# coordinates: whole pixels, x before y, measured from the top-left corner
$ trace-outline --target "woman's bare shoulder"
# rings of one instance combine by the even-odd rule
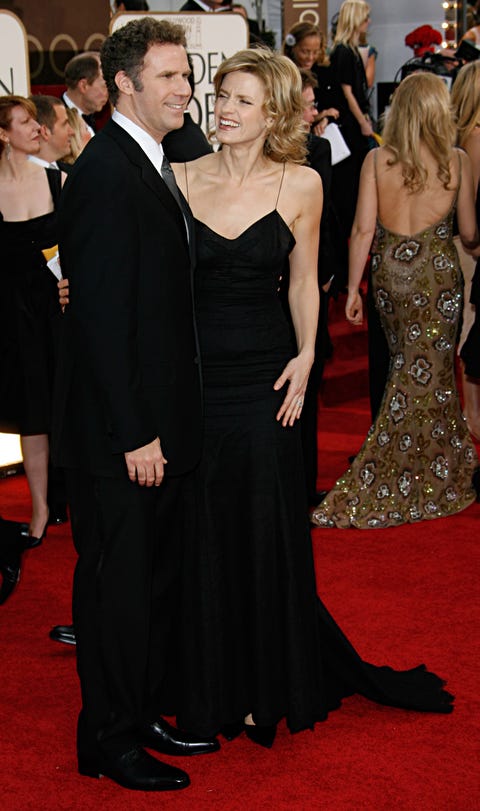
[[[322,190],[322,182],[319,173],[310,167],[303,165],[288,163],[286,166],[285,179],[292,191],[298,190],[305,194],[315,194]]]

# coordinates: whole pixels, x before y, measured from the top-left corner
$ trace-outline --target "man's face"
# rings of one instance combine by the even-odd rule
[[[121,92],[117,105],[119,111],[127,115],[159,142],[170,131],[180,128],[183,124],[185,110],[191,95],[191,90],[188,80],[191,71],[188,64],[185,48],[180,45],[165,43],[151,46],[144,59],[144,66],[140,76],[142,90],[137,91],[123,72],[117,73],[116,80]]]
[[[55,160],[59,159],[67,155],[70,151],[70,139],[73,134],[73,130],[68,121],[67,111],[63,104],[53,106],[56,115],[56,119],[50,134],[48,142],[53,155],[55,153]]]
[[[307,87],[302,91],[302,95],[304,103],[303,119],[310,127],[313,123],[317,115],[317,105],[315,99],[314,91],[312,87]]]
[[[108,92],[99,63],[99,74],[90,85],[86,79],[82,79],[79,83],[82,93],[82,108],[83,112],[90,114],[101,111],[108,99]]]

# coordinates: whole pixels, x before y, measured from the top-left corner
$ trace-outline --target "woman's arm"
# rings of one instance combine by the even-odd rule
[[[323,202],[322,182],[318,174],[311,169],[300,167],[296,170],[298,179],[291,192],[300,199],[299,214],[295,221],[295,236],[296,244],[290,256],[290,281],[288,299],[297,342],[298,354],[287,365],[274,385],[274,390],[280,390],[288,380],[288,389],[282,405],[277,414],[277,420],[282,422],[283,426],[292,425],[300,416],[310,371],[314,359],[316,331],[318,322],[319,298],[317,271],[320,221]]]
[[[476,197],[478,187],[480,180],[480,127],[478,124],[469,136],[465,143],[462,145],[470,159],[472,170],[474,186],[474,193]]]
[[[370,121],[361,110],[359,105],[353,93],[352,86],[347,84],[342,84],[341,86],[349,108],[352,114],[355,118],[364,136],[369,136],[373,134],[373,129]]]
[[[475,202],[474,183],[471,162],[469,156],[461,150],[457,150],[462,164],[461,169],[461,182],[457,202],[457,219],[460,237],[463,245],[467,250],[475,255],[479,255],[478,251],[479,239],[476,219]]]
[[[350,238],[349,253],[349,270],[348,293],[345,310],[347,320],[352,324],[359,325],[363,324],[363,305],[359,290],[364,271],[374,234],[378,209],[378,199],[377,186],[375,177],[374,152],[370,152],[364,161],[361,173],[359,192],[355,217]]]

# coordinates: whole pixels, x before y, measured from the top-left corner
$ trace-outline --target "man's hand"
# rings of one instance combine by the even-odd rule
[[[150,487],[154,485],[158,487],[162,483],[164,475],[164,466],[167,462],[161,450],[159,438],[142,447],[130,452],[124,453],[129,477],[131,481],[136,482],[140,485]]]
[[[64,278],[58,281],[57,286],[59,293],[59,302],[63,313],[65,310],[65,306],[69,304],[69,282],[68,278]]]

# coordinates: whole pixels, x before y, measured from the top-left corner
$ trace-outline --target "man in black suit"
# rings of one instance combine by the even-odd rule
[[[175,642],[173,625],[184,527],[181,522],[191,514],[190,475],[201,454],[201,387],[192,299],[192,218],[164,161],[161,140],[168,131],[180,127],[190,93],[184,31],[179,26],[144,18],[119,29],[103,44],[101,58],[110,98],[116,109],[109,123],[86,147],[66,181],[60,215],[60,254],[63,271],[70,281],[71,302],[65,314],[55,398],[54,445],[57,462],[68,470],[73,538],[79,555],[74,581],[73,610],[82,701],[77,740],[80,773],[94,777],[104,774],[128,788],[151,790],[182,788],[190,782],[185,772],[162,763],[144,751],[143,746],[168,754],[195,754],[217,750],[217,740],[202,740],[172,727],[159,717],[167,683],[172,679],[171,655]]]
[[[318,261],[318,281],[320,293],[320,308],[315,350],[315,358],[310,375],[304,400],[301,423],[302,442],[308,503],[315,506],[326,493],[317,492],[318,454],[318,391],[322,380],[325,361],[330,349],[330,340],[328,330],[328,316],[329,294],[335,271],[335,255],[330,232],[332,219],[331,200],[332,167],[331,148],[328,141],[312,133],[309,129],[317,122],[317,109],[314,90],[318,86],[314,75],[306,69],[300,69],[304,106],[303,118],[308,128],[306,140],[308,165],[315,169],[322,179],[323,193],[323,207],[320,225],[320,239]]]
[[[101,67],[99,53],[92,51],[78,54],[69,61],[65,68],[65,82],[68,90],[62,95],[62,100],[66,107],[77,110],[85,121],[91,135],[95,134],[96,129],[95,114],[102,110],[108,99],[108,94]]]

